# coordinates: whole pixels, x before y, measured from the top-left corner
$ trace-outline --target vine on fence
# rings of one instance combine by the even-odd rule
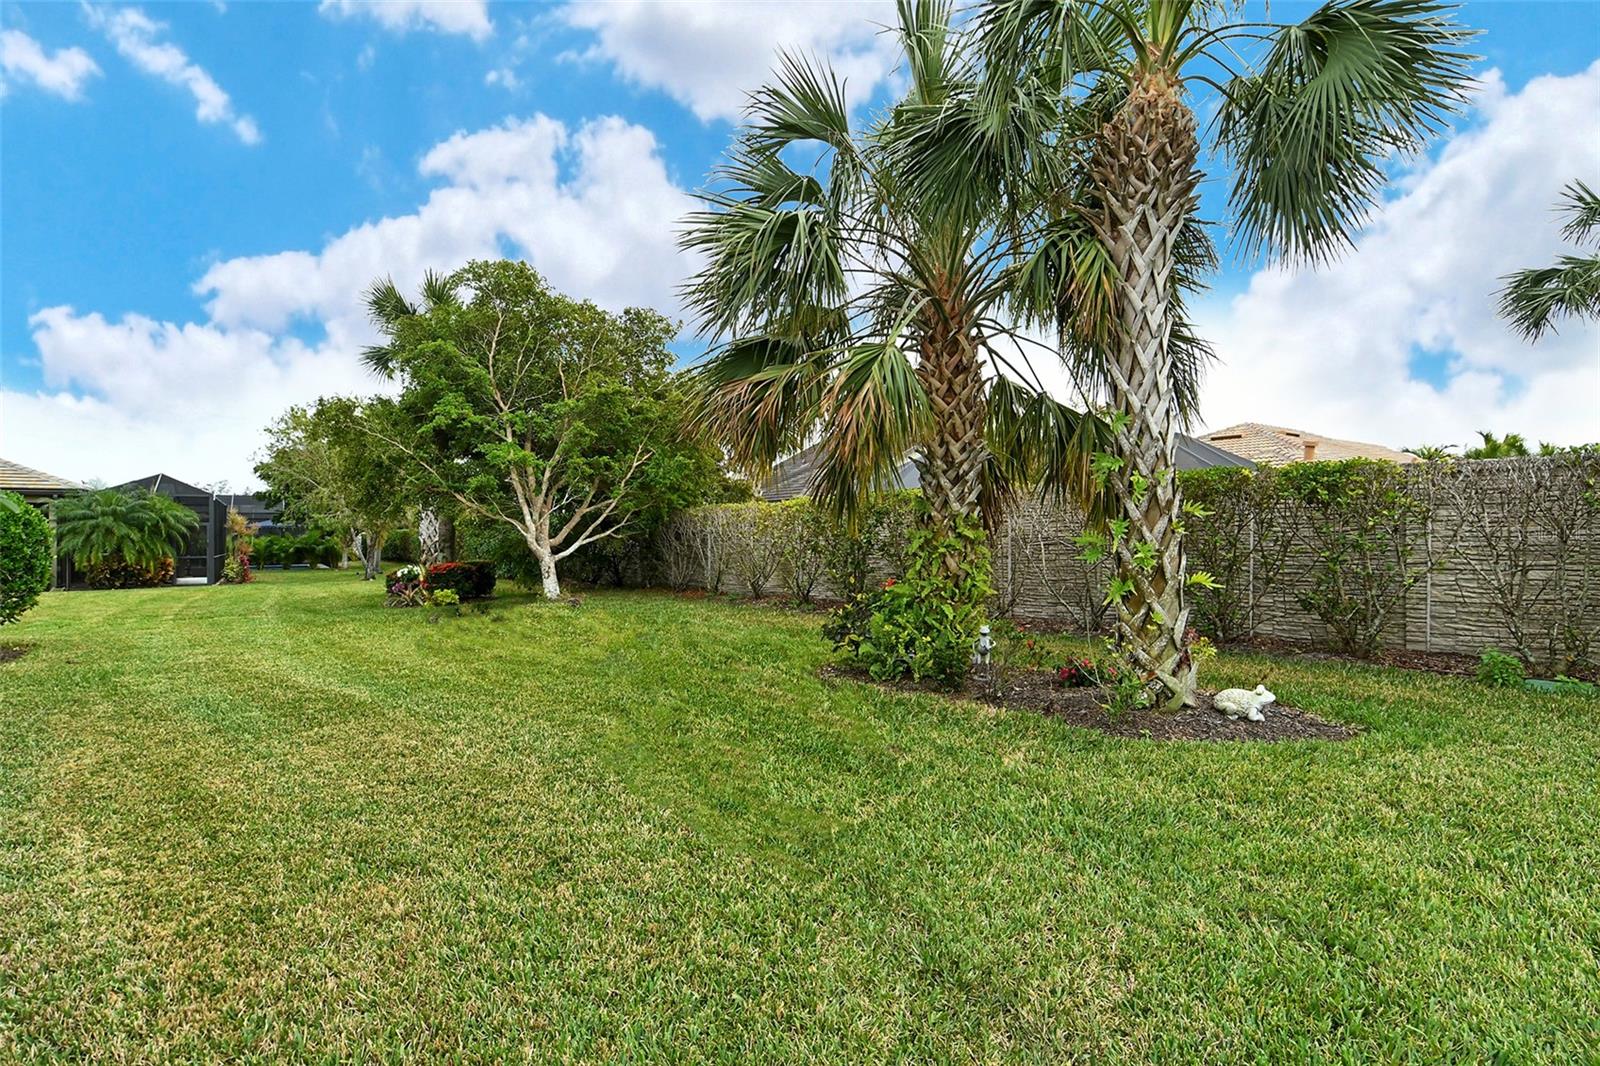
[[[1311,558],[1309,586],[1296,596],[1301,607],[1322,620],[1340,650],[1368,657],[1377,651],[1384,630],[1403,607],[1407,593],[1439,565],[1442,556],[1427,543],[1407,534],[1427,524],[1432,511],[1426,499],[1411,492],[1404,469],[1388,461],[1354,458],[1349,460],[1290,464],[1277,473],[1286,498],[1300,508],[1297,535]]]
[[[1247,639],[1255,634],[1259,605],[1277,583],[1294,546],[1300,510],[1282,500],[1282,488],[1276,468],[1219,467],[1183,472],[1179,478],[1185,500],[1204,512],[1187,523],[1186,549],[1191,565],[1214,576],[1214,584],[1193,588],[1193,619],[1198,629],[1224,642]]]
[[[1324,623],[1332,640],[1346,650],[1370,654],[1404,611],[1408,594],[1445,566],[1463,596],[1481,603],[1505,628],[1483,643],[1504,643],[1548,674],[1593,664],[1600,641],[1600,453],[1591,448],[1554,457],[1402,467],[1365,459],[1294,464],[1284,468],[1200,470],[1178,475],[1184,496],[1187,551],[1199,581],[1189,583],[1195,628],[1225,642],[1251,637],[1267,614],[1267,603],[1290,599]],[[802,499],[781,504],[721,505],[680,513],[665,525],[656,542],[660,579],[678,590],[697,584],[719,592],[733,575],[747,592],[753,574],[764,591],[778,584],[801,603],[824,596],[856,606],[844,630],[861,633],[883,579],[906,574],[917,492],[890,493],[867,503],[852,532]],[[1008,557],[1010,590],[991,610],[1019,602],[1020,582],[1031,585],[1033,605],[1066,609],[1087,632],[1099,632],[1120,588],[1110,584],[1108,559],[1120,533],[1115,525],[1099,535],[1098,562],[1087,564],[1073,552],[1075,517],[1043,501],[1027,501],[1008,515],[999,544]],[[755,531],[772,543],[746,552],[745,539]],[[740,527],[740,507],[769,516]]]
[[[1440,463],[1434,483],[1441,506],[1450,516],[1448,546],[1457,568],[1471,575],[1502,622],[1518,655],[1547,674],[1565,674],[1593,660],[1600,637],[1600,583],[1595,548],[1600,541],[1600,449],[1586,448],[1547,457],[1508,458],[1489,465],[1466,462]]]

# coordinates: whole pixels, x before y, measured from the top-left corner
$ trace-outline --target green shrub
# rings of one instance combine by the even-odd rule
[[[953,534],[942,536],[924,528],[912,533],[907,547],[905,576],[899,580],[890,579],[872,600],[863,633],[840,633],[836,625],[836,641],[852,651],[853,658],[876,680],[928,680],[949,688],[958,688],[969,671],[974,644],[992,591],[989,582],[989,556],[980,524],[966,521]],[[954,573],[945,563],[952,556],[961,561]]]
[[[496,581],[495,566],[491,561],[473,561],[440,563],[426,568],[423,584],[433,593],[445,590],[453,591],[461,600],[482,599],[492,594]]]
[[[164,559],[169,568],[172,556],[180,553],[199,520],[194,512],[168,497],[143,489],[98,489],[61,500],[56,509],[59,550],[85,572],[101,569],[102,580],[132,580],[136,572],[160,568]],[[95,587],[133,587],[121,583]]]
[[[170,556],[148,564],[137,564],[114,558],[87,564],[80,571],[86,584],[92,589],[123,589],[157,587],[172,583],[175,576],[175,562]]]
[[[1499,649],[1491,647],[1482,652],[1477,670],[1477,680],[1495,688],[1512,688],[1521,686],[1525,677],[1524,668],[1520,659]]]
[[[1357,458],[1346,460],[1298,463],[1284,467],[1277,475],[1287,495],[1301,510],[1299,530],[1312,554],[1309,587],[1296,597],[1301,607],[1323,621],[1340,650],[1369,657],[1377,651],[1384,630],[1403,609],[1407,592],[1436,567],[1438,560],[1419,553],[1407,528],[1424,526],[1431,512],[1425,500],[1411,494],[1404,469],[1392,462]]]
[[[51,562],[51,534],[49,523],[38,510],[25,504],[18,494],[0,491],[0,625],[16,622],[24,612],[34,606],[40,594],[49,587]]]

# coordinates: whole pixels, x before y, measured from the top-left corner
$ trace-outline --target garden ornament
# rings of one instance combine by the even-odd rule
[[[993,644],[990,627],[986,624],[980,626],[972,658],[973,663],[979,665],[989,665]]]
[[[1213,698],[1214,707],[1229,719],[1234,720],[1243,717],[1251,721],[1263,721],[1262,708],[1274,702],[1277,697],[1263,685],[1259,685],[1253,690],[1235,688],[1219,691]]]

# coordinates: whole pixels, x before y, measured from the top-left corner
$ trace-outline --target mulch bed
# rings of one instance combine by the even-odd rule
[[[0,645],[0,664],[19,659],[30,650],[31,645],[22,644],[18,645]]]
[[[1263,653],[1281,657],[1330,662],[1344,662],[1366,665],[1379,665],[1446,675],[1475,676],[1478,664],[1478,657],[1463,654],[1400,649],[1382,649],[1369,659],[1329,650],[1313,648],[1303,644],[1273,637],[1255,637],[1244,641],[1231,642],[1223,646],[1224,650]]]
[[[1360,730],[1322,719],[1310,712],[1276,703],[1264,708],[1265,721],[1230,720],[1213,708],[1209,692],[1200,694],[1197,705],[1172,713],[1146,709],[1114,717],[1103,707],[1104,697],[1097,687],[1063,688],[1055,686],[1053,674],[1042,670],[1010,670],[998,686],[991,686],[978,679],[969,679],[962,691],[950,694],[995,706],[1032,711],[1115,737],[1174,740],[1273,742],[1295,740],[1345,741],[1359,734]],[[853,680],[902,691],[942,692],[926,684],[875,682],[864,672],[830,663],[820,670],[824,678]]]
[[[1448,675],[1475,677],[1480,658],[1466,654],[1399,649],[1382,649],[1369,659],[1332,651],[1315,649],[1279,638],[1256,637],[1248,640],[1224,645],[1224,650],[1262,653],[1280,657],[1329,662],[1343,662],[1365,665],[1376,665]],[[1571,676],[1600,683],[1600,670],[1575,668]]]

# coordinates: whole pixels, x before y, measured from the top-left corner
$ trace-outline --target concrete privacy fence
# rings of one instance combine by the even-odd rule
[[[1206,510],[1187,518],[1190,570],[1209,570],[1224,586],[1217,594],[1195,589],[1195,625],[1229,640],[1265,636],[1312,644],[1348,642],[1353,612],[1383,647],[1473,654],[1499,645],[1552,672],[1594,662],[1600,655],[1600,453],[1589,451],[1518,459],[1397,465],[1363,460],[1183,474],[1185,494]],[[656,577],[665,584],[747,594],[753,590],[837,600],[853,585],[870,587],[897,573],[911,510],[904,493],[878,509],[851,539],[804,501],[702,507],[674,517],[658,537]],[[1108,619],[1104,598],[1109,565],[1084,563],[1077,541],[1085,522],[1076,508],[1028,498],[1010,508],[991,539],[996,613],[1027,620],[1049,620],[1089,634],[1102,631]]]

